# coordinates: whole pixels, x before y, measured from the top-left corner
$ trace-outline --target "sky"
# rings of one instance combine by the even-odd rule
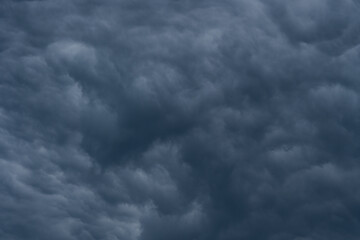
[[[106,0],[2,0],[0,6],[0,239],[9,240],[337,240],[358,240],[360,235],[360,0]]]

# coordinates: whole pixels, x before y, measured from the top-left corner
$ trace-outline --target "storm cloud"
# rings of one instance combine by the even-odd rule
[[[317,240],[360,239],[360,48],[360,2],[356,0],[200,0],[196,1],[182,0],[3,0],[0,7],[0,238],[6,240],[34,239],[89,240],[192,240]]]

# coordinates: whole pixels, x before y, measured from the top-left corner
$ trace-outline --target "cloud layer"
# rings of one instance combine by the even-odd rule
[[[227,0],[223,1],[133,0],[4,0],[0,9],[0,238],[12,240],[28,239],[159,240],[177,239],[212,240],[259,239],[280,240],[356,240],[360,234],[360,150],[359,146],[360,126],[360,48],[360,3],[355,0],[292,0]]]

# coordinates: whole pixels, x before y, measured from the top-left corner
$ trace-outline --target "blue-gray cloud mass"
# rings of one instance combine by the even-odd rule
[[[358,240],[360,236],[360,47],[360,2],[356,0],[202,0],[196,1],[182,0],[3,0],[0,5],[0,239],[9,240],[35,239],[40,240],[216,240]]]

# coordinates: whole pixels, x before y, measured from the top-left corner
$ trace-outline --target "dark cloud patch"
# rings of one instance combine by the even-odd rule
[[[350,0],[282,1],[192,1],[158,0],[150,2],[121,0],[96,1],[6,1],[0,7],[0,210],[0,239],[129,239],[157,240],[166,239],[231,240],[235,239],[308,240],[358,239],[360,227],[359,194],[359,102],[359,2]]]

